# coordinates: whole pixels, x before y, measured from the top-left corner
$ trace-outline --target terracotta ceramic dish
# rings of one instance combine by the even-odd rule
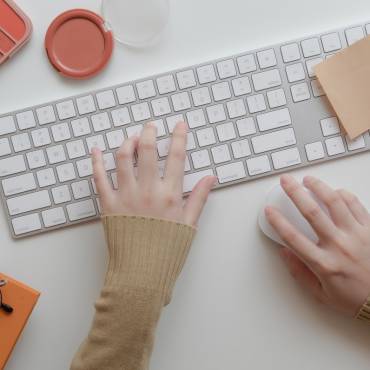
[[[106,29],[103,19],[97,14],[87,10],[81,9],[73,9],[59,15],[51,24],[48,29],[45,39],[45,46],[48,57],[54,68],[63,76],[79,79],[89,78],[97,74],[105,67],[111,56],[113,48],[113,39],[112,32]]]
[[[4,62],[17,51],[29,40],[32,30],[32,25],[30,19],[10,0],[0,0],[0,65]]]

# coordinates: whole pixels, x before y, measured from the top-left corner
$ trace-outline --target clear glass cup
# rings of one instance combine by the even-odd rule
[[[102,0],[102,14],[106,23],[112,30],[116,40],[124,44],[135,47],[144,47],[154,43],[158,40],[168,21],[169,15],[169,0]]]

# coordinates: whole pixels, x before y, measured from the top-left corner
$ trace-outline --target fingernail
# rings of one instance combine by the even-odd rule
[[[218,180],[218,179],[215,175],[213,178],[212,185],[215,186]]]
[[[270,217],[273,211],[273,208],[271,206],[267,206],[264,211],[265,211],[265,215],[268,217]]]
[[[314,178],[311,176],[305,176],[303,180],[304,185],[305,184],[307,184],[311,183]]]
[[[280,179],[281,185],[286,185],[292,181],[293,179],[293,177],[289,175],[282,175]]]

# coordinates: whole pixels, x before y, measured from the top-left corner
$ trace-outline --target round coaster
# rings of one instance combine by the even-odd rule
[[[113,50],[113,40],[112,31],[105,29],[104,20],[98,15],[90,11],[82,9],[73,9],[60,14],[50,25],[47,31],[45,39],[45,47],[49,60],[56,70],[64,76],[79,79],[89,78],[100,72],[106,65],[109,60]]]

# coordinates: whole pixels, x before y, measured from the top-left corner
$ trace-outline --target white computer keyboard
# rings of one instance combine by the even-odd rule
[[[361,24],[209,62],[78,96],[23,109],[0,116],[0,166],[1,194],[12,237],[22,237],[94,219],[99,216],[100,209],[95,187],[92,179],[91,148],[97,146],[104,152],[105,164],[113,185],[117,187],[115,152],[125,138],[139,133],[147,121],[154,120],[158,130],[158,150],[159,170],[163,171],[172,130],[178,121],[185,120],[189,127],[184,185],[184,193],[189,192],[200,178],[214,173],[218,178],[217,188],[251,180],[297,167],[350,155],[370,149],[369,133],[351,142],[340,133],[338,122],[313,72],[313,67],[340,50],[370,34],[370,22]]]

